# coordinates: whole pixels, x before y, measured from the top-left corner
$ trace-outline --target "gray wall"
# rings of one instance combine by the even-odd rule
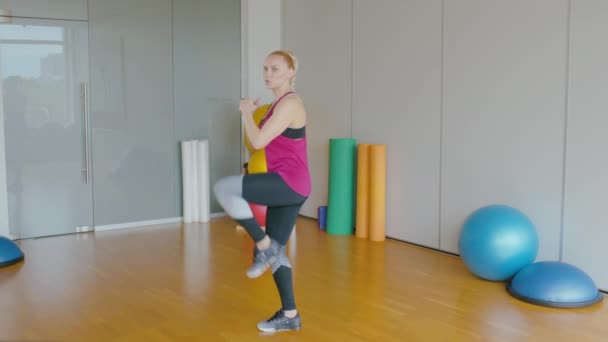
[[[355,0],[353,15],[353,102],[352,115],[353,137],[362,143],[387,144],[387,208],[386,235],[438,248],[439,232],[438,212],[439,208],[441,69],[441,0],[401,0],[379,1]]]
[[[441,249],[456,252],[461,223],[470,212],[481,206],[492,203],[502,203],[514,206],[525,212],[536,225],[540,236],[539,259],[555,259],[559,257],[566,82],[567,30],[568,21],[566,0],[508,1],[483,2],[472,0],[446,1],[445,9],[443,122],[442,144]]]
[[[302,1],[294,0],[285,2],[284,39],[286,48],[292,50],[297,57],[301,66],[296,79],[296,91],[302,96],[308,115],[307,134],[311,175],[314,182],[311,195],[300,212],[304,215],[316,217],[316,207],[327,204],[327,183],[328,173],[327,166],[329,154],[329,137],[351,137],[351,57],[351,2],[347,0],[316,0]],[[323,7],[323,15],[319,14],[318,7]],[[314,26],[310,24],[314,17]]]
[[[143,0],[113,1],[90,0],[89,4],[91,43],[91,93],[93,137],[94,200],[96,225],[104,225],[179,217],[182,213],[181,141],[192,139],[209,139],[210,184],[222,176],[240,172],[240,116],[238,112],[238,102],[240,95],[240,2],[236,0],[225,1],[167,0]],[[222,211],[211,195],[211,212]]]
[[[94,220],[96,226],[178,217],[177,205],[175,201],[174,158],[172,63],[172,37],[171,0],[89,0],[90,52],[90,89],[94,207]]]
[[[571,16],[569,92],[568,106],[567,154],[565,203],[563,260],[583,267],[601,287],[608,290],[608,272],[604,262],[608,257],[608,250],[605,245],[608,240],[608,199],[608,161],[606,157],[608,149],[608,42],[605,37],[608,30],[608,2],[600,0],[572,0]]]
[[[240,0],[205,1],[195,0],[173,0],[173,43],[174,65],[175,135],[173,146],[175,154],[175,173],[176,203],[180,204],[177,212],[181,215],[182,178],[180,141],[192,139],[209,139],[210,182],[211,186],[220,177],[240,172],[240,114],[238,110],[238,102],[240,98],[240,71],[239,66],[241,62],[240,49]],[[211,212],[223,211],[211,195]]]
[[[87,0],[0,0],[0,10],[3,10],[6,15],[10,15],[18,17],[42,18],[55,19],[80,20],[87,20],[88,16],[87,11]]]
[[[297,89],[303,94],[310,118],[310,149],[315,194],[327,194],[327,138],[344,136],[352,126],[351,136],[361,142],[388,143],[387,236],[456,253],[461,225],[466,216],[480,206],[496,203],[512,205],[524,211],[535,223],[540,236],[539,260],[560,260],[569,261],[589,272],[603,289],[608,289],[608,272],[601,270],[598,261],[608,257],[601,244],[608,236],[602,228],[608,207],[603,199],[608,191],[608,165],[602,155],[608,142],[602,129],[607,125],[608,95],[606,91],[608,47],[602,34],[608,29],[608,6],[600,1],[567,0],[505,1],[408,1],[382,0],[371,2],[359,0],[301,2],[285,0],[285,46],[295,51],[302,63]],[[302,214],[316,218],[316,206],[326,205],[326,196],[312,196]]]

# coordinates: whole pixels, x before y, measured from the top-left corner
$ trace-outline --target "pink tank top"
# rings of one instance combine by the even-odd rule
[[[265,148],[268,173],[276,173],[296,192],[305,197],[309,197],[311,190],[311,181],[309,171],[307,153],[307,142],[303,127],[300,129],[288,129],[271,141]],[[260,122],[259,127],[262,128],[268,119],[272,116],[275,106],[286,96],[294,92],[288,92],[275,101],[269,109],[264,119]]]

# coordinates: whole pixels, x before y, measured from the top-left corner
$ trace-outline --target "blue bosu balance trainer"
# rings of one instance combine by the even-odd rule
[[[578,308],[592,305],[603,300],[603,295],[598,289],[593,281],[585,272],[574,266],[563,262],[551,261],[533,263],[523,268],[511,279],[507,285],[508,292],[516,298],[534,304],[551,307],[564,308]]]
[[[9,239],[4,237],[0,237],[0,268],[12,265],[21,261],[24,259],[24,255],[20,249],[13,241]]]

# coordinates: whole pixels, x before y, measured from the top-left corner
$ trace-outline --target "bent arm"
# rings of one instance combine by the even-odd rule
[[[294,115],[296,102],[290,99],[286,99],[275,107],[272,115],[260,130],[254,122],[252,115],[244,115],[245,119],[245,130],[251,145],[255,150],[263,149],[265,147],[274,139],[282,133],[290,126],[294,119]]]

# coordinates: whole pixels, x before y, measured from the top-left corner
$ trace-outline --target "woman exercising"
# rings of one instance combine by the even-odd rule
[[[218,181],[214,188],[217,199],[228,215],[237,221],[248,233],[256,243],[256,252],[253,264],[247,271],[247,276],[251,278],[259,277],[270,267],[282,302],[282,308],[268,319],[258,324],[258,329],[265,332],[272,332],[286,330],[297,330],[301,328],[301,319],[296,307],[293,291],[291,266],[285,252],[285,247],[290,236],[300,209],[310,194],[311,186],[307,155],[307,145],[305,132],[306,114],[302,101],[294,92],[294,82],[297,69],[297,60],[290,52],[280,50],[269,53],[264,64],[264,78],[266,87],[273,91],[275,98],[258,128],[254,121],[253,114],[259,105],[259,100],[243,99],[240,103],[240,108],[245,124],[245,132],[254,150],[265,149],[268,173],[229,176]],[[267,206],[266,221],[266,233],[260,228],[247,202],[255,203]]]

